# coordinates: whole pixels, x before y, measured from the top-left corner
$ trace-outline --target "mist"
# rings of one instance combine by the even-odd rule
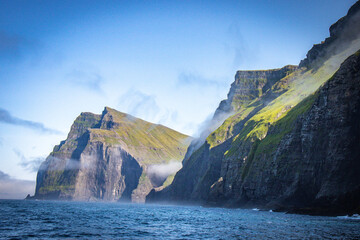
[[[158,164],[150,165],[147,169],[147,174],[152,183],[157,187],[162,185],[166,178],[171,175],[174,174],[182,168],[182,163],[180,162],[175,161],[171,161],[168,163],[162,164]]]
[[[7,174],[1,171],[0,172],[0,199],[23,199],[29,194],[33,194],[35,191],[35,181],[22,180],[13,178]]]
[[[184,163],[191,155],[191,154],[201,147],[205,142],[207,137],[214,131],[221,126],[226,119],[235,113],[234,111],[230,109],[227,111],[223,111],[218,108],[215,112],[215,113],[209,116],[199,127],[194,139],[189,146],[187,150],[187,152],[184,158]]]
[[[289,94],[285,94],[280,97],[285,105],[291,103],[297,103],[304,98],[315,91],[327,80],[335,73],[345,59],[360,49],[360,35],[352,29],[360,27],[360,13],[357,13],[351,16],[348,21],[344,21],[337,24],[332,25],[330,29],[330,38],[328,38],[323,42],[324,46],[319,46],[322,44],[315,44],[313,48],[324,47],[323,52],[317,52],[316,58],[310,71],[304,72],[296,78],[301,79],[295,85],[295,91],[300,92],[294,97]],[[207,137],[220,126],[229,117],[235,113],[231,107],[231,101],[233,94],[230,90],[227,100],[221,102],[219,107],[213,115],[213,117],[208,117],[200,126],[195,138],[189,147],[185,157],[185,161],[190,157],[192,153],[202,146],[205,142]],[[300,62],[300,66],[309,64],[312,56],[307,56],[310,58]],[[343,32],[338,37],[339,28]],[[271,104],[271,102],[265,102],[265,106]],[[314,80],[322,78],[322,80]]]
[[[27,159],[20,150],[16,149],[13,149],[13,152],[19,157],[20,161],[19,165],[30,172],[37,172],[41,164],[45,159],[44,157],[39,157]]]
[[[41,163],[40,168],[39,166],[39,171],[45,171],[43,170],[50,171],[69,170],[77,170],[87,168],[91,168],[92,164],[86,162],[86,164],[81,164],[79,160],[71,159],[62,159],[51,156],[48,156],[45,161]]]

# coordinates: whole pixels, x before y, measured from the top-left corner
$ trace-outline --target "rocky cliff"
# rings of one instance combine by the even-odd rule
[[[261,206],[266,208],[313,214],[342,214],[360,212],[360,180],[358,176],[360,168],[359,154],[360,144],[360,125],[358,120],[360,115],[360,51],[346,60],[330,80],[316,92],[302,101],[289,111],[283,118],[272,125],[264,139],[256,139],[245,157],[240,149],[233,150],[233,157],[226,157],[222,164],[221,177],[211,186],[207,201],[211,204],[229,206]]]
[[[301,61],[299,65],[300,67],[315,68],[319,66],[325,62],[329,57],[342,51],[347,48],[349,43],[359,38],[360,20],[360,5],[358,1],[350,8],[346,16],[340,19],[329,28],[330,36],[323,41],[323,42],[319,44],[315,44],[308,52],[305,59]]]
[[[232,85],[227,100],[222,101],[214,116],[225,116],[218,128],[207,135],[202,144],[191,144],[183,163],[183,167],[176,175],[172,184],[161,191],[152,190],[147,197],[147,202],[166,201],[189,202],[200,204],[234,207],[258,207],[317,214],[337,214],[359,212],[360,201],[359,180],[355,177],[359,170],[359,120],[359,78],[359,52],[353,55],[360,48],[359,23],[360,2],[358,2],[349,10],[349,14],[330,27],[330,37],[321,44],[314,46],[298,67],[290,66],[275,70],[259,71],[239,71],[235,77],[235,81]]]
[[[116,201],[121,200],[143,202],[145,197],[152,188],[161,186],[165,183],[170,184],[171,180],[165,181],[174,172],[157,174],[156,169],[150,172],[149,168],[153,169],[157,166],[165,166],[171,162],[180,162],[184,155],[191,139],[187,136],[161,125],[153,124],[106,107],[101,115],[89,113],[82,113],[73,124],[66,140],[57,145],[38,171],[35,198],[40,199],[96,200]]]
[[[211,185],[217,180],[220,174],[221,163],[223,159],[225,151],[230,147],[231,141],[230,141],[243,126],[244,122],[252,117],[272,99],[276,98],[283,91],[278,89],[279,81],[287,77],[297,69],[296,66],[285,66],[284,68],[259,71],[238,71],[235,77],[235,81],[232,85],[227,99],[221,102],[214,115],[210,128],[217,123],[214,122],[222,122],[228,116],[234,114],[230,117],[217,129],[213,132],[205,139],[196,139],[191,143],[183,163],[183,168],[177,173],[171,186],[159,192],[155,188],[147,199],[150,201],[154,200],[159,201],[195,201],[206,198]],[[205,129],[204,133],[208,135],[209,129]]]

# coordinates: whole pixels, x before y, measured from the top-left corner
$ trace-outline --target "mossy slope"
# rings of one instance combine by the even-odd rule
[[[120,199],[126,184],[125,176],[121,177],[122,172],[129,174],[128,181],[132,172],[123,169],[126,160],[128,165],[135,169],[139,168],[142,173],[138,186],[135,186],[133,198],[139,201],[143,201],[144,197],[153,186],[151,181],[146,174],[147,167],[153,164],[164,164],[170,161],[181,161],[191,140],[188,136],[161,125],[148,122],[110,108],[106,107],[101,115],[89,113],[81,113],[72,126],[67,139],[56,146],[50,155],[40,168],[37,178],[36,198],[72,199],[89,200],[93,199],[114,200]],[[82,191],[89,188],[89,184],[94,188],[90,191]],[[112,186],[103,187],[110,181]],[[166,181],[168,185],[172,177]]]
[[[293,155],[288,148],[286,153],[296,160],[292,163],[289,157],[279,153],[281,148],[289,142],[294,131],[299,131],[299,120],[309,115],[316,115],[316,111],[309,113],[320,100],[319,92],[339,69],[340,65],[360,48],[360,31],[358,27],[360,23],[360,1],[349,10],[349,14],[330,27],[330,37],[323,43],[315,46],[309,52],[306,59],[300,63],[300,67],[287,66],[282,69],[281,74],[271,75],[279,69],[258,71],[238,71],[230,90],[227,99],[221,102],[213,117],[229,114],[219,127],[207,137],[205,143],[198,148],[192,148],[184,162],[184,166],[176,175],[172,184],[160,192],[152,192],[146,200],[153,201],[187,201],[208,204],[232,206],[265,204],[281,196],[288,189],[287,197],[294,196],[299,197],[298,201],[303,203],[314,197],[314,193],[320,189],[312,189],[307,192],[295,188],[286,188],[292,184],[298,184],[299,175],[306,175],[306,171],[310,172],[297,156],[302,156],[300,147],[301,141],[293,145]],[[343,89],[334,87],[340,96],[343,92],[352,93],[356,87],[350,85],[348,90],[345,84]],[[344,109],[348,108],[348,99],[343,100]],[[324,151],[321,159],[327,159]],[[322,147],[324,143],[313,143]],[[351,132],[344,131],[352,138]],[[343,119],[351,115],[344,114]],[[291,191],[299,191],[292,195]],[[326,130],[320,134],[326,135]],[[314,134],[320,138],[315,130]],[[317,181],[323,178],[318,176]],[[307,146],[310,153],[311,147]],[[297,168],[293,164],[298,164]]]

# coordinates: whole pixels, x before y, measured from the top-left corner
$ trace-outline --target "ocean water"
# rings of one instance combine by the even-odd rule
[[[73,239],[77,238],[86,239],[360,239],[360,217],[321,217],[238,209],[206,208],[195,206],[164,206],[156,205],[111,203],[43,201],[5,200],[0,200],[0,239]]]

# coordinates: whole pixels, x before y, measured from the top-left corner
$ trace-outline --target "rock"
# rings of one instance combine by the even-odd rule
[[[164,126],[150,123],[110,108],[106,107],[101,115],[89,113],[81,113],[72,126],[66,140],[57,145],[38,171],[35,198],[40,199],[54,199],[83,200],[127,201],[144,202],[146,196],[153,187],[157,187],[159,183],[155,186],[147,175],[147,168],[153,164],[163,164],[173,160],[181,161],[190,142],[191,138]]]
[[[183,162],[183,167],[176,175],[172,185],[161,191],[153,191],[146,199],[147,202],[161,201],[192,202],[205,202],[208,196],[210,186],[220,177],[221,166],[224,154],[229,148],[233,138],[246,121],[267,105],[270,100],[276,98],[283,91],[280,86],[276,86],[280,80],[285,78],[295,71],[298,67],[289,65],[279,69],[275,69],[256,71],[238,71],[235,76],[235,81],[232,85],[227,99],[221,102],[215,113],[209,128],[204,131],[201,135],[206,135],[207,139],[195,139],[190,145]],[[216,126],[215,121],[220,126],[227,117],[236,111],[240,112],[232,117],[231,121],[225,121],[223,125],[215,131],[211,127]],[[255,102],[256,107],[251,111],[242,112],[244,108],[255,100],[259,100]]]
[[[263,71],[238,71],[229,92],[228,99],[221,102],[212,120],[220,122],[215,129],[207,128],[202,139],[193,141],[188,150],[181,169],[176,175],[171,185],[161,190],[151,192],[146,198],[146,202],[162,202],[193,203],[214,206],[237,207],[248,207],[300,213],[323,215],[352,214],[360,212],[360,181],[358,177],[360,169],[360,120],[360,51],[360,29],[359,25],[360,2],[356,2],[346,16],[330,27],[330,38],[310,50],[306,59],[301,62],[299,67],[289,66],[279,69]]]
[[[28,194],[24,200],[34,200],[34,197],[29,194]]]
[[[235,201],[239,203],[256,203],[294,212],[327,215],[333,215],[354,213],[360,207],[360,180],[358,176],[360,169],[360,126],[359,122],[360,112],[360,50],[344,62],[334,76],[312,96],[299,103],[298,107],[290,111],[283,121],[288,121],[299,109],[305,106],[308,110],[298,115],[290,132],[285,134],[273,152],[256,151],[252,164],[247,175],[241,184]],[[272,137],[283,130],[280,123],[274,125],[267,137]],[[264,149],[265,141],[259,144],[258,148]]]
[[[340,52],[352,41],[359,38],[360,20],[360,2],[356,2],[349,10],[346,16],[340,19],[330,27],[329,31],[331,36],[327,38],[323,42],[319,44],[315,44],[308,52],[305,59],[300,62],[299,67],[314,68],[318,67],[326,61],[330,56]]]

